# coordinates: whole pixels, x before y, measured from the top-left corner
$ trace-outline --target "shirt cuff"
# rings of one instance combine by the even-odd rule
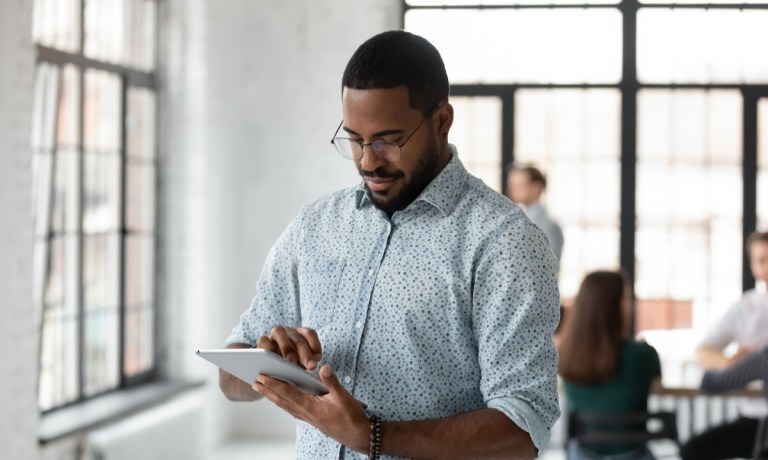
[[[487,407],[495,409],[500,411],[510,418],[513,423],[528,433],[540,453],[550,440],[550,430],[539,415],[533,410],[529,404],[520,399],[512,397],[498,397],[487,402]]]

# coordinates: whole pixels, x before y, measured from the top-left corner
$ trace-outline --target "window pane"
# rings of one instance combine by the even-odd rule
[[[483,180],[490,187],[497,191],[501,190],[501,119],[502,103],[498,97],[466,97],[456,96],[451,98],[450,103],[455,107],[455,117],[449,136],[450,142],[459,148],[459,157],[469,172]]]
[[[156,171],[154,166],[140,165],[132,165],[128,164],[127,170],[126,211],[126,229],[129,231],[153,231],[155,226],[155,208],[156,196],[155,191]]]
[[[119,247],[119,238],[117,234],[101,235],[87,236],[83,238],[83,284],[84,306],[86,310],[93,310],[107,307],[112,308],[119,305],[119,293],[118,286],[120,274]]]
[[[757,131],[758,165],[757,212],[757,226],[759,231],[768,231],[768,98],[761,98],[758,102],[758,127]]]
[[[768,60],[763,58],[768,47],[768,11],[727,9],[642,9],[638,13],[638,47],[637,52],[638,76],[641,81],[651,83],[768,83]]]
[[[78,239],[74,236],[52,238],[36,242],[35,247],[35,260],[42,256],[41,264],[35,268],[46,273],[42,306],[43,307],[41,349],[39,401],[42,410],[77,399],[77,327]]]
[[[691,328],[702,333],[712,326],[741,292],[741,228],[742,222],[741,131],[742,104],[740,92],[728,90],[642,90],[638,97],[638,152],[636,276],[635,293],[639,297],[637,330],[656,328],[666,329]]]
[[[84,381],[84,396],[90,396],[117,387],[120,381],[119,354],[119,319],[116,307],[89,310],[84,317],[84,348],[83,359]]]
[[[54,311],[45,311],[43,317],[40,357],[40,373],[38,383],[38,406],[42,411],[76,400],[78,396],[78,381],[77,364],[78,346],[76,317],[63,315],[60,310]]]
[[[479,6],[488,5],[510,5],[537,4],[548,5],[591,4],[614,4],[619,2],[616,0],[493,0],[475,1],[453,0],[406,0],[406,4],[416,6],[436,6],[475,5]]]
[[[122,89],[119,75],[101,71],[94,71],[90,70],[85,73],[85,92],[83,129],[84,145],[87,151],[100,151],[115,152],[121,148],[121,139],[122,113],[121,100]]]
[[[130,66],[141,70],[150,71],[154,68],[154,59],[156,20],[156,0],[87,0],[85,10],[85,43],[84,52],[88,57],[109,62]]]
[[[156,148],[155,131],[155,97],[152,91],[141,88],[129,88],[127,94],[126,133],[126,152],[129,159],[154,160]]]
[[[53,181],[53,148],[55,144],[56,127],[56,114],[58,110],[59,90],[59,67],[40,62],[36,68],[33,107],[33,113],[31,137],[31,144],[33,151],[32,163],[33,173],[33,194],[35,229],[35,235],[39,237],[45,236],[49,230],[50,220],[51,193]]]
[[[561,225],[564,235],[563,255],[560,264],[560,292],[566,303],[574,296],[585,274],[596,269],[617,268],[619,264],[619,198],[620,194],[619,137],[620,93],[611,89],[555,89],[549,90],[530,89],[517,91],[515,98],[515,162],[530,163],[542,169],[547,176],[547,189],[543,199],[550,213]]]
[[[151,369],[154,362],[154,308],[150,305],[144,306],[136,305],[126,307],[125,322],[124,372],[128,376],[136,375]]]
[[[405,15],[405,29],[423,36],[432,42],[442,54],[451,83],[506,83],[519,82],[542,83],[617,83],[621,76],[621,15],[617,9],[506,9],[482,10],[410,10]]]
[[[93,233],[117,230],[119,225],[120,207],[120,190],[121,176],[120,171],[121,163],[119,155],[91,153],[86,153],[84,161],[84,176],[83,219],[82,224],[84,233]]]
[[[154,247],[155,241],[153,237],[128,235],[126,238],[125,245],[125,305],[151,304],[154,300]]]
[[[79,0],[35,0],[33,10],[33,39],[38,44],[70,52],[77,52],[80,48],[80,30],[81,4]]]

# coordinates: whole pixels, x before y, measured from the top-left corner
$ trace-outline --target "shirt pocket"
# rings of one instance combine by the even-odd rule
[[[346,262],[341,259],[326,259],[308,262],[299,278],[302,325],[317,330],[331,322],[333,318],[341,276]]]

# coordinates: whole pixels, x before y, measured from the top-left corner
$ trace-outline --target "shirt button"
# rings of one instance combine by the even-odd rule
[[[372,267],[370,270],[369,268],[368,275],[369,277],[373,275],[374,274],[374,270]]]
[[[350,376],[348,375],[344,377],[344,379],[345,383],[349,384],[351,381],[352,380]]]
[[[355,324],[355,327],[358,329],[360,329],[362,326],[363,325],[361,321],[357,321]]]

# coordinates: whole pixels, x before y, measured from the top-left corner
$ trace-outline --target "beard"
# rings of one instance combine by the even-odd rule
[[[439,173],[437,169],[439,161],[436,139],[432,138],[418,162],[410,180],[404,183],[401,189],[395,196],[385,196],[377,195],[369,189],[368,185],[364,181],[364,186],[367,194],[375,206],[390,216],[397,211],[403,210],[415,200]],[[371,171],[360,170],[360,175],[364,177],[369,176],[387,178],[399,178],[404,176],[403,172],[390,173],[381,168]]]

